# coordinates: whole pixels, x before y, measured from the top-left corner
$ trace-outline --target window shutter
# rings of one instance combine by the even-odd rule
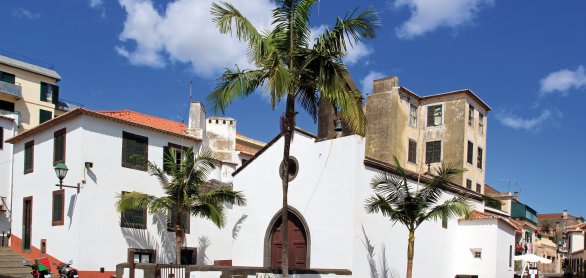
[[[432,159],[433,151],[433,142],[426,142],[426,164],[431,163]]]
[[[172,159],[171,150],[172,152],[172,147],[168,146],[164,146],[163,149],[163,170],[168,174],[170,174],[171,169],[169,166],[170,163]]]
[[[53,87],[52,93],[53,91],[52,100],[53,104],[58,105],[59,103],[59,86],[54,85],[50,85]]]
[[[429,127],[434,125],[434,107],[432,106],[428,106],[427,109],[427,126]]]
[[[8,83],[15,84],[15,75],[13,74],[8,73],[4,72],[0,72],[0,81],[3,81]]]
[[[0,128],[0,150],[3,149],[4,135],[4,130],[1,126]]]
[[[47,101],[48,84],[43,82],[41,82],[40,99],[42,101]]]
[[[472,164],[473,164],[473,143],[469,141],[468,142],[468,147],[467,151],[468,149],[467,158],[467,163]]]
[[[434,150],[433,157],[433,161],[436,162],[440,162],[441,160],[441,141],[434,141],[434,145],[433,152]]]

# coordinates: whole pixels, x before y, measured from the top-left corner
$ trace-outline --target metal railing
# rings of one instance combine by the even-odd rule
[[[184,265],[164,264],[157,264],[156,269],[156,277],[159,278],[186,278],[188,273],[187,269],[188,265]]]

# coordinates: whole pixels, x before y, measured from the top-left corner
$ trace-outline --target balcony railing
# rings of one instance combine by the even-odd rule
[[[0,81],[0,93],[2,93],[10,95],[18,99],[22,98],[22,90],[21,86],[6,82],[2,81]]]
[[[485,197],[485,206],[495,209],[500,210],[502,210],[502,203],[498,200],[489,197]]]

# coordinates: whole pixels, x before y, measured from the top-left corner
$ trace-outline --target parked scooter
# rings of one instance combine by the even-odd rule
[[[35,278],[51,278],[51,276],[48,259],[44,258],[40,258],[42,259],[37,259],[34,264],[28,264],[27,261],[23,261],[23,265],[31,268],[31,275]]]
[[[73,261],[71,260],[66,264],[61,263],[60,265],[54,264],[56,267],[58,271],[59,275],[60,278],[78,278],[78,273],[76,269],[70,266],[73,264]]]

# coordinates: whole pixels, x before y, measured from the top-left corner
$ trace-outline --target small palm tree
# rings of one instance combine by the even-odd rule
[[[218,112],[224,112],[226,108],[234,99],[247,96],[255,92],[260,88],[270,96],[272,109],[282,101],[286,101],[284,114],[281,120],[281,127],[284,138],[284,147],[281,172],[282,182],[282,224],[288,223],[287,200],[289,176],[286,172],[289,167],[290,144],[295,126],[296,103],[306,110],[316,121],[318,112],[318,103],[322,100],[333,105],[350,129],[359,134],[364,134],[365,119],[360,92],[352,90],[347,84],[348,70],[341,60],[347,50],[347,44],[352,44],[364,39],[375,38],[375,28],[379,22],[377,13],[369,8],[360,13],[352,13],[343,19],[338,18],[332,30],[327,30],[314,41],[311,41],[310,14],[312,7],[318,0],[276,0],[277,7],[272,11],[273,23],[272,30],[258,31],[240,11],[229,3],[213,3],[211,11],[213,19],[221,33],[234,33],[241,40],[248,44],[250,61],[255,65],[255,69],[226,69],[214,90],[208,97]],[[283,277],[288,277],[288,230],[282,229],[282,271]]]
[[[415,232],[418,227],[424,222],[431,220],[437,221],[439,219],[446,221],[450,218],[458,216],[463,216],[468,217],[470,208],[465,196],[454,197],[438,204],[443,193],[452,179],[457,175],[461,174],[463,170],[443,166],[436,169],[436,173],[430,181],[424,183],[416,188],[409,186],[407,174],[400,164],[397,158],[394,157],[397,174],[384,173],[377,176],[372,179],[371,184],[375,194],[366,200],[365,208],[368,213],[380,213],[395,223],[399,222],[406,226],[409,232],[407,259],[407,271],[406,278],[412,278],[412,272],[414,252]]]
[[[116,204],[118,212],[136,209],[147,209],[152,214],[166,212],[175,214],[172,218],[176,219],[174,226],[176,241],[176,264],[181,263],[181,247],[184,240],[183,217],[191,215],[208,219],[221,229],[225,224],[224,203],[245,205],[246,201],[242,192],[234,191],[228,185],[215,186],[208,183],[208,176],[218,163],[210,149],[201,149],[196,156],[191,147],[185,151],[184,157],[178,165],[176,161],[176,153],[172,151],[164,156],[164,170],[152,162],[148,162],[148,170],[149,174],[156,177],[165,191],[165,196],[158,197],[136,192],[119,195]]]

